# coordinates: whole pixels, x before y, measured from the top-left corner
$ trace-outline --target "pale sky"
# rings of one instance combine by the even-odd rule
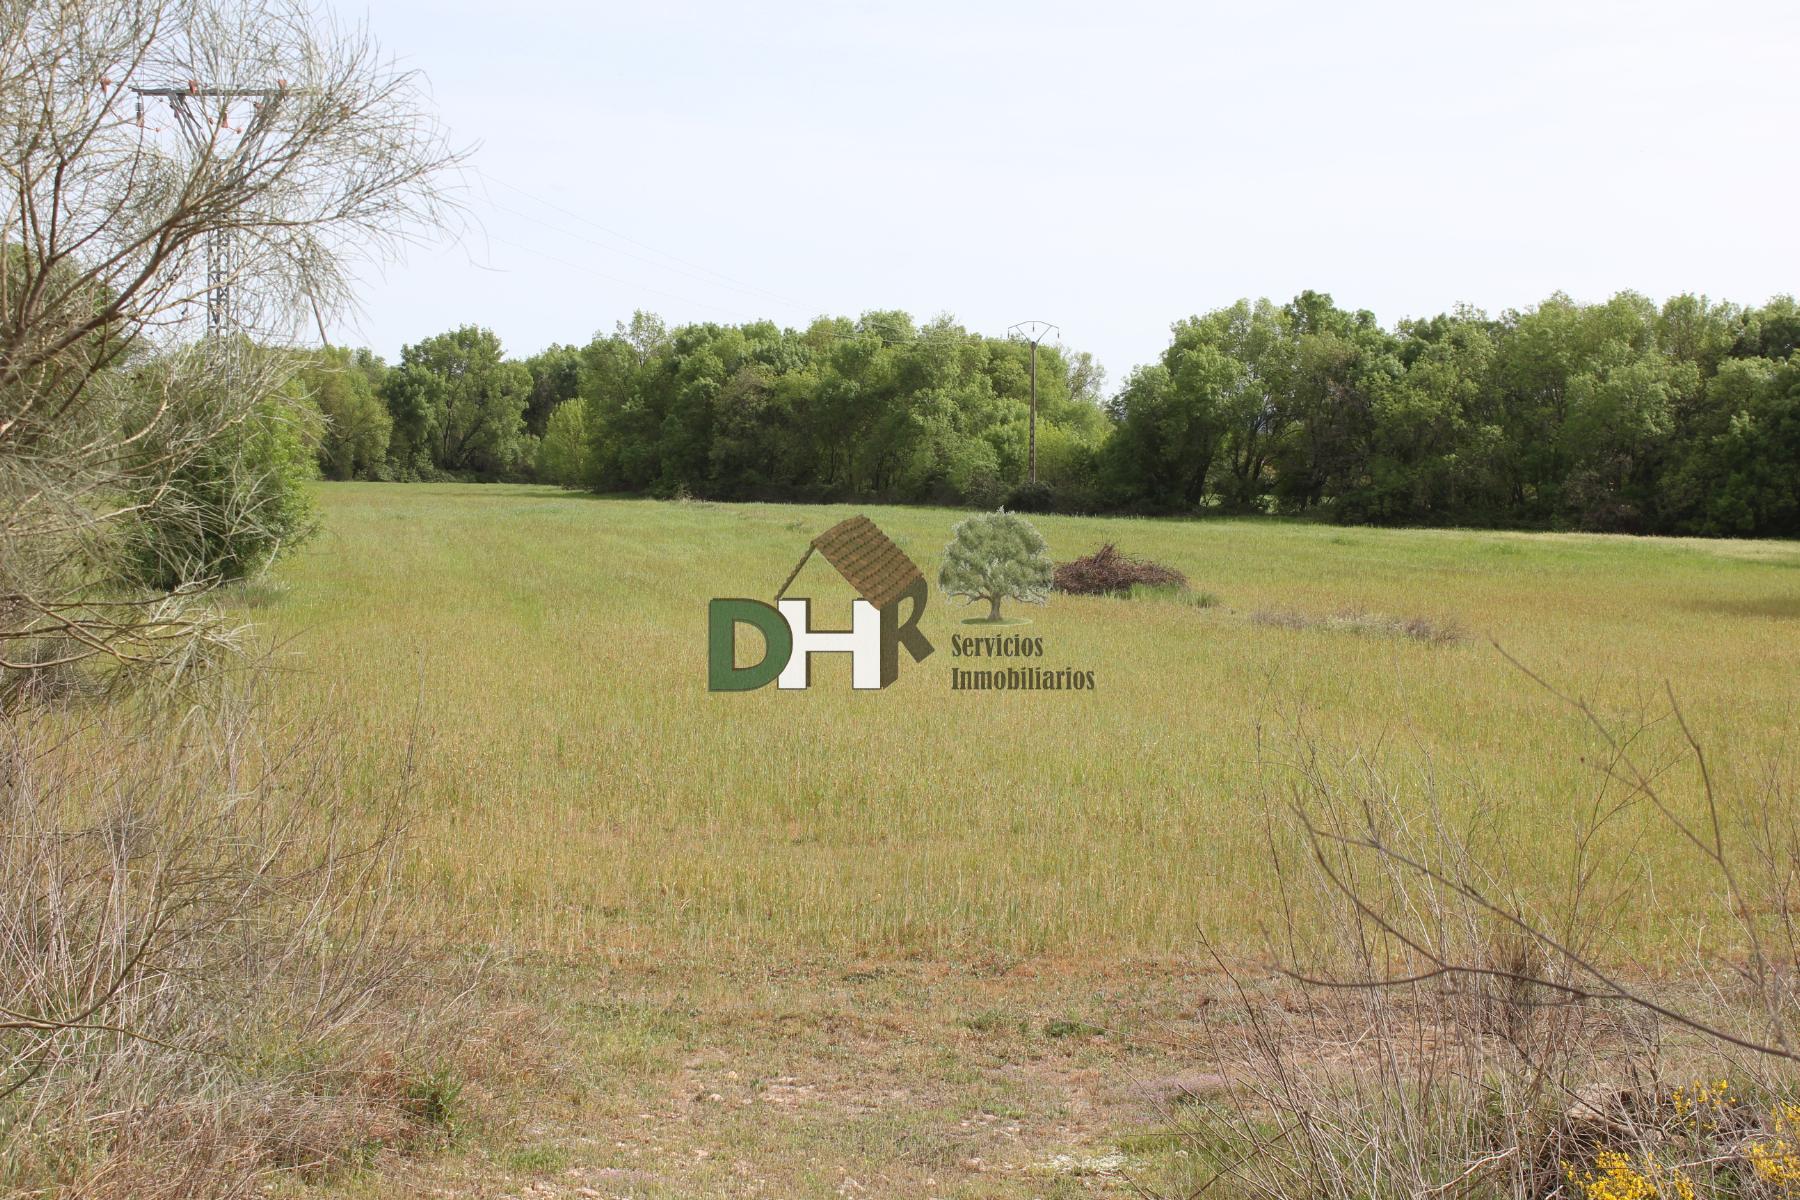
[[[801,328],[814,316],[903,307],[921,320],[944,311],[986,334],[1031,317],[1060,324],[1065,344],[1096,353],[1114,386],[1167,345],[1170,322],[1251,295],[1283,300],[1310,286],[1390,323],[1465,302],[1493,311],[1534,303],[1558,288],[1587,301],[1630,287],[1659,298],[1688,289],[1751,304],[1800,288],[1800,6],[1790,3],[1145,3],[580,3],[383,0],[376,8],[342,4],[407,65],[423,71],[455,141],[476,146],[465,196],[471,222],[461,243],[422,250],[367,281],[360,316],[335,334],[394,359],[403,344],[467,322],[492,327],[519,356],[558,341],[580,343],[641,307],[679,321],[769,318]]]

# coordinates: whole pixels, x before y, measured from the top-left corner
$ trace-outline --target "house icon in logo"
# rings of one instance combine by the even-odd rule
[[[928,598],[928,584],[916,564],[865,515],[846,519],[815,537],[777,592],[775,606],[751,599],[713,599],[708,606],[709,688],[715,691],[742,691],[758,689],[774,679],[782,689],[804,689],[810,682],[809,659],[813,653],[849,652],[852,656],[852,683],[856,689],[882,689],[898,679],[900,646],[919,662],[935,649],[917,627]],[[783,597],[815,551],[822,555],[860,595],[852,604],[852,627],[848,632],[812,630],[809,599]],[[761,663],[744,668],[735,666],[736,628],[744,623],[762,631],[767,651]],[[910,599],[910,608],[903,622],[900,611]]]

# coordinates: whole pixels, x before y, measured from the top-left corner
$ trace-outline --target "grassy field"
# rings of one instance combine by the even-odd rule
[[[362,729],[356,769],[390,776],[412,755],[415,836],[408,881],[434,922],[476,939],[553,953],[645,948],[954,958],[1043,955],[1110,960],[1191,954],[1203,937],[1243,946],[1269,912],[1258,756],[1291,757],[1296,720],[1322,745],[1360,751],[1412,779],[1429,759],[1451,795],[1484,795],[1502,811],[1502,842],[1526,864],[1552,861],[1581,798],[1593,794],[1593,732],[1501,656],[1494,644],[1626,726],[1666,711],[1665,681],[1713,752],[1724,785],[1783,751],[1800,694],[1800,545],[1442,531],[1384,531],[1269,522],[1042,518],[1053,555],[1066,559],[1108,541],[1183,569],[1218,605],[1060,597],[1028,610],[1048,665],[1093,670],[1092,693],[952,692],[950,640],[967,611],[935,595],[922,626],[939,651],[884,692],[851,692],[846,665],[821,659],[809,692],[707,693],[705,611],[711,596],[771,596],[812,536],[857,509],[602,500],[533,487],[324,485],[324,536],[280,571],[283,587],[258,615],[284,642],[292,704],[327,698]],[[1648,845],[1647,939],[1679,935],[1685,874],[1675,846]],[[1347,609],[1458,626],[1465,638],[1438,644],[1332,624],[1292,629],[1269,613],[1319,619]],[[933,576],[954,511],[866,509]],[[816,556],[793,587],[830,624],[847,614],[848,586]]]
[[[1663,687],[1674,688],[1726,794],[1787,753],[1800,691],[1800,545],[1443,531],[1383,531],[1267,521],[1178,522],[1046,517],[1037,522],[1060,559],[1107,542],[1178,567],[1218,602],[1054,598],[1020,631],[1044,638],[1044,665],[1093,671],[1093,692],[953,692],[951,640],[968,612],[934,596],[922,626],[938,651],[884,692],[851,692],[846,664],[821,660],[810,691],[707,692],[705,607],[712,596],[772,596],[811,537],[856,509],[599,500],[535,487],[321,485],[324,535],[248,596],[286,666],[279,704],[296,714],[329,712],[353,731],[346,767],[382,796],[403,776],[412,833],[404,883],[420,920],[455,943],[507,950],[482,1007],[485,1056],[504,1065],[470,1081],[480,1128],[445,1155],[348,1183],[368,1195],[1043,1197],[1192,1189],[1203,1177],[1154,1095],[1197,1064],[1205,1017],[1234,1003],[1202,947],[1256,956],[1277,906],[1263,817],[1298,753],[1360,754],[1411,796],[1430,772],[1453,814],[1485,801],[1498,816],[1489,845],[1527,881],[1555,881],[1576,818],[1598,787],[1595,732],[1501,655],[1495,644],[1626,729],[1651,720],[1633,748],[1654,768],[1678,749]],[[1621,861],[1644,872],[1628,937],[1651,956],[1688,951],[1709,878],[1665,830],[1625,818],[1612,831]],[[867,509],[931,576],[957,512]],[[839,625],[850,589],[816,556],[791,590]],[[1420,641],[1389,628],[1416,617],[1462,637]],[[1692,772],[1678,767],[1663,781],[1678,804],[1695,801]]]

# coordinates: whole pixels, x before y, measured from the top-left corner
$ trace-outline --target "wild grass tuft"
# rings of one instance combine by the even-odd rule
[[[1249,616],[1253,624],[1291,630],[1310,630],[1401,638],[1432,644],[1448,644],[1463,641],[1468,636],[1458,621],[1419,616],[1393,617],[1356,608],[1344,608],[1326,615],[1312,615],[1284,609],[1257,609]]]

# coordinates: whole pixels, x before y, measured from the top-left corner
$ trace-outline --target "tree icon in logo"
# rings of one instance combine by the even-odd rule
[[[940,587],[948,594],[968,602],[985,601],[991,606],[987,617],[974,619],[967,623],[1008,624],[1001,616],[1001,602],[1006,599],[1039,604],[1046,602],[1052,581],[1053,565],[1044,539],[1026,519],[1003,510],[971,517],[955,525],[939,574]]]

